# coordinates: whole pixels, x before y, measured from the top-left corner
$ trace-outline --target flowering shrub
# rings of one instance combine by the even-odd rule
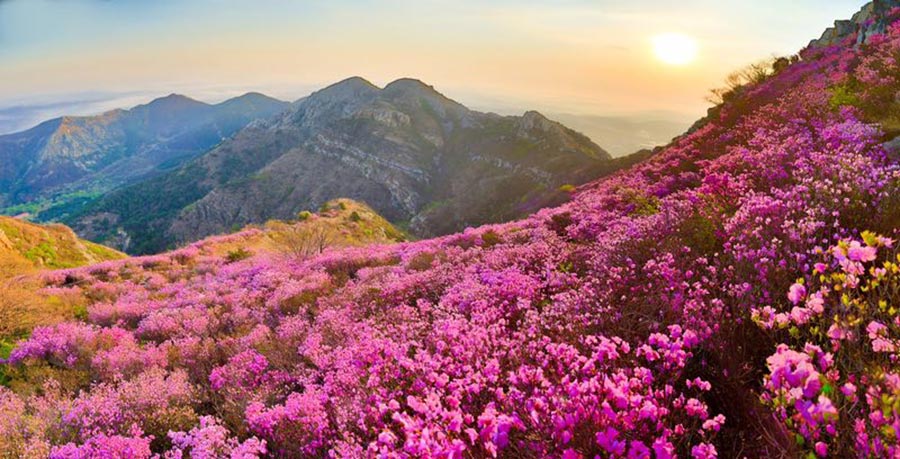
[[[632,169],[575,190],[571,202],[518,222],[488,226],[420,242],[329,250],[312,258],[285,258],[258,251],[245,260],[214,253],[217,237],[170,253],[45,274],[47,289],[62,289],[89,302],[84,321],[37,328],[5,361],[13,390],[0,389],[0,447],[7,456],[58,457],[441,457],[655,457],[896,456],[900,378],[896,370],[900,324],[895,306],[899,272],[891,249],[900,221],[900,168],[882,146],[885,136],[878,113],[853,104],[894,87],[900,28],[894,26],[867,45],[805,50],[801,59],[734,96],[700,127]],[[224,236],[234,245],[245,235]],[[835,100],[834,87],[846,92]]]
[[[170,432],[168,435],[174,448],[164,454],[164,459],[180,459],[184,458],[199,459],[225,457],[236,459],[253,459],[259,457],[267,452],[265,442],[253,437],[239,443],[235,438],[231,437],[227,429],[219,424],[215,418],[206,416],[200,418],[199,426],[193,428],[188,432]]]
[[[151,438],[141,436],[140,430],[134,432],[134,436],[122,436],[118,435],[108,436],[101,434],[91,437],[84,445],[77,445],[70,443],[54,449],[49,456],[52,459],[78,459],[115,457],[141,459],[149,459],[151,455],[150,444]]]
[[[822,254],[822,261],[814,264],[810,275],[791,285],[787,296],[790,312],[777,312],[772,307],[754,315],[764,328],[786,330],[797,351],[787,344],[780,344],[776,353],[766,360],[770,373],[767,377],[763,397],[799,436],[798,440],[815,455],[824,456],[830,453],[840,456],[897,456],[900,452],[896,428],[900,426],[900,374],[896,372],[900,339],[900,315],[895,305],[900,287],[900,266],[891,240],[865,231],[861,240],[843,240]]]

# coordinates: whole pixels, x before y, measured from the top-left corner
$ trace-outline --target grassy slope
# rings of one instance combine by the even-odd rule
[[[60,269],[81,266],[108,260],[123,258],[127,256],[112,249],[87,241],[79,239],[72,230],[63,225],[40,225],[13,218],[0,216],[0,278],[6,278],[46,269]]]
[[[63,225],[40,225],[9,217],[0,216],[0,358],[6,357],[16,339],[23,337],[35,326],[51,323],[71,318],[83,307],[76,299],[39,292],[41,284],[35,275],[42,271],[80,266],[127,257],[126,255],[112,249],[78,238],[72,230]],[[0,372],[0,384],[5,376]]]
[[[286,240],[299,231],[321,228],[327,235],[327,246],[332,247],[358,246],[376,243],[386,243],[406,240],[407,236],[365,204],[348,199],[335,199],[323,205],[319,212],[302,216],[294,221],[271,220],[262,225],[251,225],[234,235],[239,237],[213,237],[196,243],[208,253],[221,256],[227,256],[241,250],[254,254],[259,253],[278,253],[288,251]]]

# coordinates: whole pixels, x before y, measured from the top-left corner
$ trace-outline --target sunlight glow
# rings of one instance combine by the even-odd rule
[[[651,40],[652,41],[654,53],[659,60],[666,64],[678,66],[686,65],[692,62],[696,59],[699,48],[695,39],[686,35],[675,33],[667,33],[654,36]]]

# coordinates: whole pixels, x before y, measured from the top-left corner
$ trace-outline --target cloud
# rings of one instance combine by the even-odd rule
[[[56,101],[42,101],[20,102],[5,106],[0,106],[0,135],[26,130],[48,120],[66,115],[73,116],[79,116],[99,114],[117,108],[127,108],[150,100],[149,95],[130,93],[128,94],[100,94]]]

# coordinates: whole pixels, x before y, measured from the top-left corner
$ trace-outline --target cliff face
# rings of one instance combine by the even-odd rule
[[[72,222],[86,237],[115,242],[118,247],[137,252],[150,252],[271,218],[290,219],[302,210],[315,209],[330,199],[345,197],[365,202],[393,222],[403,223],[417,237],[443,234],[477,224],[511,219],[566,198],[559,186],[593,179],[611,157],[588,138],[533,111],[516,118],[472,111],[417,80],[401,79],[381,89],[360,78],[351,78],[316,92],[269,121],[255,123],[185,167],[106,197]]]
[[[853,34],[857,34],[857,45],[867,43],[872,36],[884,33],[889,22],[888,14],[892,9],[900,7],[900,0],[875,0],[868,3],[849,20],[836,20],[833,27],[827,28],[820,38],[811,41],[809,46],[820,47],[834,45]]]

